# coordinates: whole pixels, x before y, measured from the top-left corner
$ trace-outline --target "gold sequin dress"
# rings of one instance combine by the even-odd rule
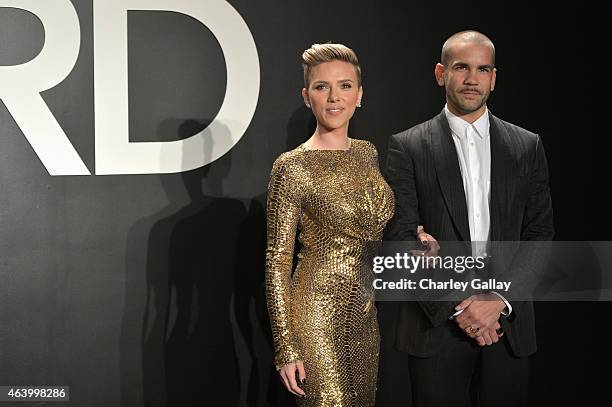
[[[364,407],[374,405],[378,365],[379,335],[371,283],[371,269],[362,265],[371,251],[366,242],[381,239],[384,226],[393,214],[394,198],[392,191],[380,174],[376,149],[367,141],[351,139],[349,150],[308,150],[303,145],[280,156],[274,163],[269,184],[267,209],[268,239],[266,258],[266,291],[276,353],[276,367],[298,360],[303,360],[307,382],[302,386],[307,397],[297,399],[299,406],[351,406]],[[297,228],[301,245],[296,269],[292,274],[292,261]]]

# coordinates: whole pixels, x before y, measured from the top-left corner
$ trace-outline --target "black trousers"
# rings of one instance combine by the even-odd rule
[[[528,405],[528,357],[518,358],[513,355],[504,337],[499,342],[490,346],[481,347],[472,339],[458,331],[451,342],[433,356],[427,358],[409,357],[409,366],[412,388],[414,407],[520,407]]]

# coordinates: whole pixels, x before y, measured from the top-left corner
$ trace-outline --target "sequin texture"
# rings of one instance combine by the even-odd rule
[[[266,292],[276,354],[276,367],[299,360],[303,361],[306,374],[305,397],[297,399],[299,406],[374,406],[378,365],[379,335],[371,283],[371,270],[362,266],[369,255],[366,242],[381,239],[384,226],[393,214],[394,204],[393,193],[380,174],[376,148],[366,141],[352,139],[349,150],[308,150],[303,145],[280,156],[274,163],[269,184],[267,209],[268,241],[266,256]],[[296,269],[292,274],[292,260],[297,229],[301,245]]]

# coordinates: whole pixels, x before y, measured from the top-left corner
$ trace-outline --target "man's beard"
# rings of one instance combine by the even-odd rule
[[[464,103],[458,96],[457,93],[460,94],[460,90],[456,93],[452,92],[447,92],[447,96],[452,102],[455,107],[464,114],[472,113],[478,110],[485,105],[488,98],[491,92],[482,92],[478,91],[482,99],[475,105],[472,104],[468,105]]]

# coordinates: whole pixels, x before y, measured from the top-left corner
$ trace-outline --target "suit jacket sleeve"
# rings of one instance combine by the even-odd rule
[[[414,172],[414,163],[409,153],[404,150],[398,138],[404,133],[392,136],[389,141],[386,169],[386,174],[387,180],[395,195],[395,214],[387,227],[386,236],[387,240],[393,240],[400,241],[405,240],[412,241],[416,239],[416,230],[419,223],[418,200]]]
[[[398,241],[416,241],[416,230],[421,221],[419,215],[419,204],[415,172],[415,163],[408,149],[403,146],[401,138],[406,134],[401,133],[390,138],[387,157],[386,174],[388,182],[395,194],[395,214],[386,230],[386,239]],[[447,322],[449,317],[453,313],[455,304],[447,301],[418,301],[419,305],[433,326],[439,326]]]
[[[549,183],[548,169],[546,157],[541,139],[537,136],[535,157],[529,184],[529,195],[526,206],[522,224],[521,237],[521,241],[541,241],[552,240],[554,234],[552,202],[550,194]]]
[[[550,242],[554,234],[552,201],[550,193],[547,160],[540,137],[536,136],[534,157],[531,171],[529,172],[528,191],[521,227],[520,247],[513,257],[509,269],[501,277],[513,282],[517,290],[513,296],[521,300],[529,300],[539,281],[540,277],[545,270],[550,252],[551,246]],[[515,307],[515,312],[520,315],[522,302],[517,302],[518,307]]]

